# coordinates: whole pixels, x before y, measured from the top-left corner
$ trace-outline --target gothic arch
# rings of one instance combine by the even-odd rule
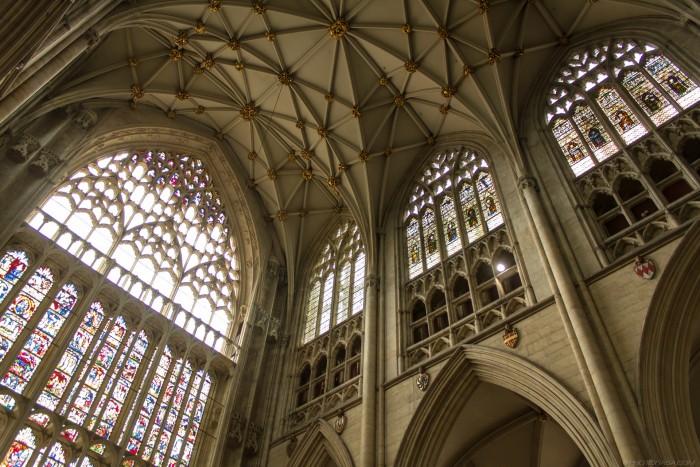
[[[339,467],[353,467],[354,463],[350,454],[342,440],[329,423],[323,419],[319,419],[310,426],[289,460],[288,467],[325,467],[330,460]]]
[[[697,269],[700,259],[700,223],[696,222],[689,230],[669,261],[659,280],[645,320],[640,346],[638,386],[641,412],[646,431],[658,458],[700,459],[700,450],[690,408],[689,377],[690,355],[694,331],[699,323],[698,304],[700,300],[700,276]]]
[[[463,345],[454,354],[438,374],[433,377],[433,382],[414,414],[401,442],[395,464],[399,466],[431,466],[438,457],[445,440],[462,407],[480,382],[489,383],[508,389],[536,405],[560,425],[578,447],[591,465],[618,465],[617,460],[595,420],[578,400],[554,378],[535,365],[519,357],[502,351],[471,345]]]

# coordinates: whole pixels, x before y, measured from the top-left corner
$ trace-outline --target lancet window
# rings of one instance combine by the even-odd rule
[[[514,249],[505,222],[504,214],[491,167],[487,159],[473,150],[461,147],[440,152],[427,164],[412,190],[403,216],[408,277],[405,320],[407,354],[409,364],[416,364],[453,342],[459,341],[506,317],[515,310],[525,306],[523,287]],[[447,336],[451,333],[456,336],[456,340]]]

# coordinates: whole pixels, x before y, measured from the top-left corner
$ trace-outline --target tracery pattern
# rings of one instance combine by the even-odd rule
[[[99,272],[106,273],[109,279],[168,318],[178,317],[178,324],[220,351],[231,328],[238,275],[234,249],[223,205],[202,162],[191,156],[152,151],[129,154],[124,153],[102,158],[78,171],[49,198],[30,221],[32,226]],[[111,257],[117,263],[108,271],[103,271]]]
[[[485,234],[498,228],[504,223],[499,200],[487,161],[472,151],[463,148],[441,152],[430,161],[411,194],[404,218],[406,234],[409,277],[413,278],[432,268],[464,247],[461,240],[465,239],[465,244],[474,242]],[[452,199],[458,199],[459,203],[455,203]],[[423,255],[419,247],[422,243]],[[460,208],[458,213],[455,204]]]
[[[574,174],[578,176],[590,170],[599,163],[619,152],[620,148],[632,144],[649,133],[649,129],[663,124],[679,113],[700,101],[700,88],[653,44],[626,40],[612,40],[572,53],[556,78],[547,98],[546,122],[550,128]]]
[[[302,343],[308,343],[316,337],[327,332],[334,326],[361,312],[364,304],[365,253],[359,229],[353,221],[344,221],[321,251],[321,255],[311,273],[309,293],[305,301],[306,311]]]

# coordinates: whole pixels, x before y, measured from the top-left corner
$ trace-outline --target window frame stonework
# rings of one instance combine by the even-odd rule
[[[365,288],[367,264],[366,250],[358,227],[353,220],[344,219],[333,230],[327,241],[319,247],[318,259],[309,270],[307,282],[308,286],[300,298],[303,315],[293,373],[294,388],[290,403],[291,409],[289,428],[294,428],[312,420],[320,413],[335,410],[349,401],[355,401],[360,392],[363,331],[363,314],[365,303]],[[330,321],[327,329],[322,329],[323,295],[324,284],[329,274],[334,274],[330,310]],[[346,311],[343,317],[339,315],[342,267],[350,263],[350,272],[348,276]],[[309,314],[309,303],[316,303],[312,296],[315,284],[321,284],[315,315]],[[336,359],[340,351],[345,356],[341,360]],[[314,326],[306,326],[312,318]],[[360,302],[363,308],[356,307]],[[358,265],[363,265],[360,272]],[[313,336],[308,335],[311,329]]]
[[[32,455],[32,462],[41,458],[41,449],[59,442],[67,454],[67,462],[88,458],[95,466],[113,459],[132,460],[136,466],[145,462],[140,458],[152,430],[155,435],[153,449],[148,457],[152,460],[165,425],[154,425],[156,412],[161,403],[166,404],[168,412],[174,407],[171,397],[164,398],[166,384],[173,378],[178,382],[189,381],[182,389],[183,403],[178,407],[173,430],[186,421],[188,432],[193,422],[184,411],[186,400],[206,400],[190,462],[195,462],[202,445],[212,445],[216,440],[208,427],[222,411],[220,400],[224,389],[220,382],[225,380],[232,364],[229,359],[215,352],[186,332],[115,285],[105,281],[103,276],[96,280],[94,270],[60,248],[30,227],[24,225],[1,252],[17,250],[26,252],[31,262],[20,279],[1,301],[4,311],[22,291],[24,286],[38,267],[49,267],[54,273],[54,283],[0,364],[0,369],[5,373],[30,333],[34,332],[57,291],[65,283],[75,283],[78,291],[78,300],[21,396],[5,386],[0,388],[0,397],[10,397],[15,401],[12,409],[0,405],[0,410],[5,416],[0,446],[6,451],[17,432],[26,427],[38,436],[38,444]],[[95,335],[87,345],[87,351],[78,362],[56,410],[50,410],[37,402],[68,348],[74,341],[88,311],[94,302],[100,302],[104,310],[104,317],[99,327],[99,333],[107,332],[119,316],[125,320],[127,333],[115,349],[131,356],[136,339],[128,336],[143,335],[149,340],[144,355],[133,376],[132,387],[147,387],[154,378],[157,364],[166,347],[170,348],[172,357],[158,397],[142,439],[139,455],[133,455],[126,451],[126,444],[139,416],[147,391],[129,391],[110,434],[105,438],[96,435],[86,427],[94,411],[99,409],[96,399],[83,426],[57,414],[65,404],[69,411],[88,375],[88,370],[97,364],[99,351],[107,342],[107,335]],[[99,386],[98,397],[114,398],[115,384],[105,393],[109,378],[121,378],[127,368],[115,357],[105,378]],[[196,372],[209,376],[211,382],[208,397],[202,391],[202,381],[194,388]],[[174,430],[166,449],[166,460],[174,446],[176,435]],[[193,370],[189,379],[181,379],[186,364]],[[75,430],[75,439],[63,437],[64,430]],[[173,373],[180,360],[178,375]],[[186,446],[182,443],[180,456]]]
[[[403,342],[406,367],[416,366],[444,349],[460,342],[490,326],[507,318],[516,311],[530,305],[525,293],[524,270],[520,262],[520,255],[512,239],[508,218],[492,166],[482,152],[462,145],[437,152],[424,166],[431,167],[420,172],[419,177],[411,186],[408,198],[401,212],[402,229],[400,246],[404,287],[403,299],[404,307],[400,315],[404,332]],[[440,206],[448,195],[453,200],[459,232],[459,248],[450,252],[447,248],[449,236],[441,218],[440,208],[435,209],[440,254],[438,263],[417,275],[410,275],[411,252],[408,225],[431,207]],[[500,224],[488,226],[488,217],[483,214],[487,202],[477,196],[475,201],[483,234],[470,238],[467,231],[469,227],[459,194],[466,183],[476,187],[481,170],[490,174],[491,187],[482,193],[493,193],[499,209]],[[459,295],[455,295],[455,283],[460,280],[466,281],[467,287]],[[419,207],[420,197],[415,195],[418,191],[433,199]],[[488,277],[478,274],[479,268],[490,270]],[[424,240],[422,229],[419,233],[421,246]],[[468,171],[472,178],[464,176]]]
[[[543,120],[547,143],[558,166],[570,184],[575,203],[582,207],[585,221],[591,227],[587,231],[602,263],[606,264],[629,253],[660,235],[700,215],[689,201],[697,201],[700,197],[700,163],[684,153],[684,146],[700,139],[699,100],[683,108],[660,83],[645,75],[676,113],[657,124],[621,81],[626,71],[644,69],[644,60],[660,54],[697,86],[700,75],[690,66],[675,59],[675,55],[655,45],[653,40],[607,39],[577,48],[568,53],[562,66],[547,89]],[[588,92],[595,92],[610,81],[647,133],[627,143],[614,128],[612,123],[600,109],[594,109],[600,123],[606,127],[608,135],[617,146],[617,150],[577,175],[570,167],[570,162],[552,130],[557,120],[557,115],[551,116],[554,108],[561,103],[548,100],[555,94],[567,62],[572,57],[599,49],[606,44],[608,48],[607,57],[592,73],[603,67],[609,76],[590,88]],[[639,64],[628,59],[626,67],[618,67],[614,53],[627,48],[629,43],[629,54],[638,54]],[[641,55],[641,50],[648,46],[649,50],[647,55]],[[572,103],[565,115],[571,115]],[[664,177],[659,176],[660,169],[664,171]]]

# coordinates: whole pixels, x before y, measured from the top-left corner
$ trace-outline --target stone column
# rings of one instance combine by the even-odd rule
[[[36,1],[3,2],[0,6],[0,15],[3,19],[0,26],[0,82],[5,89],[17,75],[27,62],[42,45],[57,24],[69,9],[73,0],[34,0]]]
[[[6,119],[10,116],[37,93],[43,89],[48,83],[82,53],[89,49],[97,43],[99,39],[97,32],[91,29],[77,39],[59,53],[44,66],[0,101],[0,124],[4,123]]]
[[[362,401],[361,442],[360,461],[358,465],[365,466],[376,465],[376,424],[377,384],[377,314],[379,281],[376,275],[370,273],[367,277],[366,282],[364,320],[364,331],[362,355]]]
[[[636,460],[644,458],[634,431],[633,425],[626,410],[610,369],[607,365],[601,346],[597,340],[590,321],[572,280],[564,258],[548,219],[538,193],[539,189],[534,178],[522,176],[519,181],[520,188],[535,229],[534,233],[539,239],[544,255],[543,260],[551,269],[551,273],[548,277],[561,313],[564,327],[575,354],[585,380],[588,379],[587,388],[600,424],[606,434],[610,437],[609,441],[616,447],[622,460]]]

